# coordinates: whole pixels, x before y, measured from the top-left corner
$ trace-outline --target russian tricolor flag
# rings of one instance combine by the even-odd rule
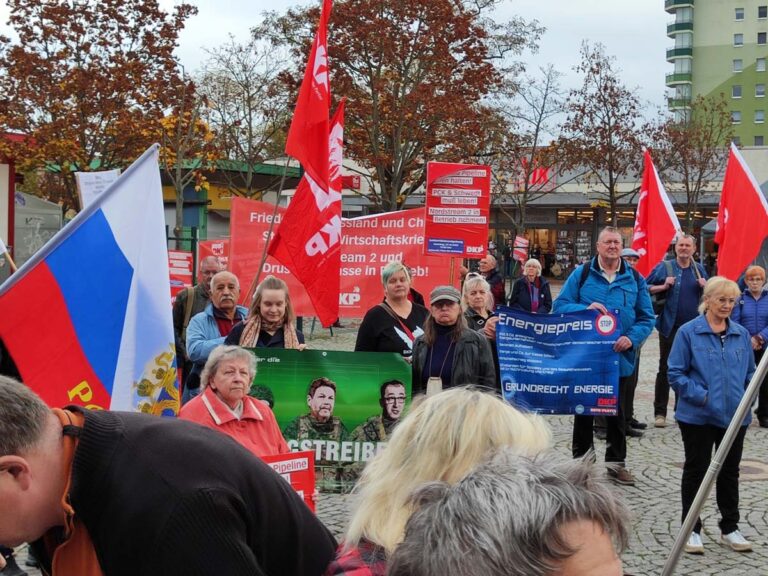
[[[167,248],[157,145],[148,150],[92,204],[82,211],[0,287],[0,335],[20,371],[23,381],[34,390],[51,406],[78,404],[93,408],[142,411],[157,414],[170,414],[178,411],[174,344],[167,262]]]

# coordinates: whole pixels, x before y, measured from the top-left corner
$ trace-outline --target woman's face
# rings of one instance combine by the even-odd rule
[[[737,296],[724,293],[715,293],[705,298],[707,306],[707,314],[717,320],[724,320],[729,317],[734,307],[737,300]]]
[[[466,304],[472,309],[479,312],[485,310],[487,302],[487,296],[488,292],[481,286],[476,286],[468,291],[464,296]]]
[[[400,300],[407,297],[410,289],[410,282],[405,271],[401,270],[393,274],[389,277],[385,286],[385,294],[388,299],[396,300]]]
[[[230,358],[222,361],[208,384],[216,393],[222,401],[230,407],[234,409],[246,394],[250,386],[253,376],[250,371],[250,364],[248,360],[244,358]]]
[[[524,273],[526,277],[530,280],[535,279],[538,273],[538,269],[536,265],[529,263],[524,266]]]
[[[284,318],[286,309],[286,295],[284,290],[280,289],[265,289],[262,293],[262,297],[260,305],[260,314],[263,320],[271,324],[282,322]]]
[[[431,314],[438,325],[449,326],[455,325],[458,320],[461,309],[458,302],[456,302],[445,300],[441,300],[431,304]]]
[[[765,277],[758,272],[751,272],[745,279],[746,284],[751,293],[755,294],[759,294],[762,290],[762,288],[765,283]]]

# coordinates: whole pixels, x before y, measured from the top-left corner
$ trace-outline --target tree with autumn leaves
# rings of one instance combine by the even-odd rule
[[[378,0],[342,0],[334,3],[328,34],[332,94],[348,98],[345,125],[345,154],[359,162],[365,171],[360,175],[371,180],[369,200],[382,212],[403,208],[407,197],[424,185],[427,161],[463,161],[486,149],[486,122],[493,112],[485,101],[488,94],[513,80],[520,68],[513,58],[535,43],[542,30],[535,24],[518,19],[499,23],[492,19],[492,11],[500,0],[487,0],[480,2],[441,0],[382,1]],[[291,9],[284,15],[271,14],[254,33],[293,50],[295,65],[292,85],[297,86],[304,65],[312,28],[318,17],[317,7],[304,10]]]
[[[161,120],[173,106],[180,78],[173,52],[185,20],[197,11],[189,4],[177,4],[169,15],[154,0],[9,0],[9,22],[19,39],[0,38],[0,129],[6,132],[19,132],[29,136],[24,144],[6,152],[19,159],[20,170],[44,167],[60,172],[63,197],[55,199],[66,208],[77,207],[74,172],[80,170],[125,168],[157,139]]]

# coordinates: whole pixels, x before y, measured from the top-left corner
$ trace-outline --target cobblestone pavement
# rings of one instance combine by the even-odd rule
[[[658,363],[658,338],[655,330],[643,348],[640,378],[635,400],[635,412],[638,420],[648,423],[649,427],[642,439],[629,438],[627,464],[636,477],[636,487],[615,487],[626,498],[633,513],[633,532],[629,549],[623,557],[626,572],[639,576],[650,576],[660,574],[680,525],[680,504],[679,487],[684,455],[679,430],[674,424],[671,405],[666,428],[653,428],[653,386]],[[762,429],[753,424],[746,436],[741,471],[740,491],[741,531],[754,545],[754,552],[736,553],[719,545],[718,513],[712,494],[702,513],[705,554],[701,556],[683,555],[674,574],[684,575],[753,576],[768,575],[768,429]],[[333,330],[333,335],[317,325],[312,332],[310,323],[303,326],[311,349],[353,350],[359,320],[344,320],[345,327]],[[322,494],[318,506],[318,515],[339,539],[344,534],[354,496]],[[568,417],[546,417],[553,430],[556,451],[570,455],[570,436],[572,419]],[[605,442],[597,441],[595,446],[599,459],[604,456]],[[18,560],[23,561],[27,553],[21,548]],[[30,576],[37,576],[38,572],[30,570]]]

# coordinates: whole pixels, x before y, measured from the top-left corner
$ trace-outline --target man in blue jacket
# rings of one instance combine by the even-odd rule
[[[623,332],[614,343],[613,350],[620,353],[620,372],[617,416],[606,418],[607,432],[606,462],[614,465],[607,470],[612,480],[622,485],[634,485],[634,477],[625,467],[626,453],[626,431],[625,410],[626,394],[634,368],[635,354],[653,329],[654,315],[645,280],[631,269],[621,258],[622,240],[619,231],[613,227],[606,227],[600,232],[597,243],[597,256],[588,263],[578,267],[568,278],[553,306],[553,313],[564,313],[590,309],[596,309],[603,313],[618,310]],[[581,457],[593,447],[593,416],[574,416],[572,451],[574,457]],[[582,283],[582,267],[589,265],[589,273]]]
[[[682,234],[677,239],[675,246],[675,259],[663,261],[657,265],[647,279],[651,292],[666,292],[666,300],[662,311],[656,321],[656,327],[659,333],[660,360],[655,383],[654,406],[654,427],[666,427],[666,418],[670,389],[667,371],[668,360],[675,336],[680,326],[698,316],[698,307],[704,285],[708,277],[704,268],[692,259],[695,252],[696,240],[693,236]]]

